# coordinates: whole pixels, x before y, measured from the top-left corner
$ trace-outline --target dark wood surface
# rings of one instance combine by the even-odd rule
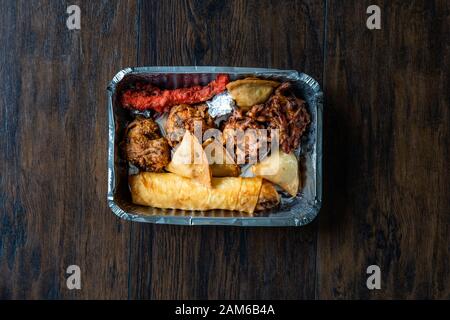
[[[311,299],[450,298],[449,108],[450,22],[450,4],[447,0],[419,1],[255,1],[77,1],[81,8],[81,31],[69,31],[65,26],[67,1],[1,1],[0,28],[0,299],[170,299],[174,298]],[[124,67],[147,65],[214,65],[286,68],[307,72],[321,83],[325,95],[324,116],[324,203],[318,218],[309,225],[299,228],[260,228],[192,227],[140,224],[119,220],[109,209],[106,202],[107,173],[106,169],[107,139],[106,85],[116,72]],[[382,9],[382,30],[366,29],[366,7],[377,3]],[[65,269],[73,263],[81,267],[82,290],[67,290]],[[368,291],[366,269],[371,263],[381,267],[382,290]]]

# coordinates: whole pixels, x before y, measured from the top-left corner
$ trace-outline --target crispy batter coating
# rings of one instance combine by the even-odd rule
[[[206,104],[194,105],[181,104],[173,107],[170,112],[167,120],[165,126],[168,141],[171,147],[175,147],[182,139],[186,130],[188,130],[194,135],[194,125],[201,125],[201,129],[202,135],[207,130],[211,128],[215,128],[215,124],[213,119],[207,111],[208,107]]]
[[[224,135],[227,139],[225,129],[240,129],[244,130],[248,128],[258,129],[257,128],[279,129],[279,143],[282,150],[288,154],[299,146],[301,138],[307,127],[310,122],[310,116],[307,111],[305,101],[296,97],[292,92],[292,87],[290,82],[285,82],[276,89],[274,94],[270,97],[266,103],[255,105],[245,113],[236,109],[233,114],[226,122],[224,126]]]
[[[259,200],[255,208],[255,211],[259,212],[274,208],[275,207],[280,203],[280,197],[272,183],[266,180],[263,180],[262,186],[260,192]]]
[[[265,129],[264,124],[259,122],[252,118],[245,115],[245,112],[240,109],[236,109],[232,115],[224,124],[222,128],[223,140],[224,143],[230,143],[227,141],[232,141],[234,148],[234,152],[233,157],[235,161],[241,161],[239,158],[239,154],[243,155],[246,163],[249,159],[251,154],[255,155],[251,148],[253,148],[257,151],[261,147],[262,141],[257,138],[262,135],[258,129]],[[238,134],[244,134],[243,141],[238,138]]]
[[[137,118],[127,126],[125,134],[125,139],[123,149],[127,159],[129,161],[141,169],[152,172],[161,172],[166,165],[170,162],[170,152],[167,140],[161,136],[158,125],[151,119],[141,118]]]
[[[267,80],[250,77],[244,79],[238,80],[231,82],[226,86],[231,95],[236,102],[237,106],[246,111],[254,105],[259,104],[266,102],[269,97],[272,93],[274,89],[280,85],[280,83],[276,81]]]

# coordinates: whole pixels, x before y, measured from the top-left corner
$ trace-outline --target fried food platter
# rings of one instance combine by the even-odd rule
[[[308,223],[316,217],[321,205],[322,93],[316,81],[305,74],[290,70],[223,67],[142,67],[125,69],[117,73],[108,87],[109,142],[108,147],[108,203],[114,213],[122,218],[139,222],[190,225],[283,226],[300,226]],[[223,163],[213,157],[222,154]],[[247,132],[259,134],[254,140]],[[242,141],[237,133],[246,132]]]

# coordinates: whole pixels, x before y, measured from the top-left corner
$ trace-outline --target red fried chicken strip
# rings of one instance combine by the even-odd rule
[[[123,107],[131,109],[144,110],[152,109],[158,112],[168,111],[172,106],[180,104],[193,104],[206,101],[213,97],[215,95],[224,91],[229,80],[229,76],[225,74],[219,74],[214,81],[205,86],[195,86],[187,88],[182,88],[170,90],[162,90],[150,84],[142,83],[136,83],[135,88],[124,91],[121,97],[121,102]]]

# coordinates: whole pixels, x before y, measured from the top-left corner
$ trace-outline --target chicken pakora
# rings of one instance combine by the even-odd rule
[[[126,156],[126,159],[141,169],[152,172],[161,172],[170,161],[170,149],[166,138],[162,137],[158,125],[151,119],[141,118],[137,118],[127,126],[125,134],[125,140],[123,146],[123,150]]]

